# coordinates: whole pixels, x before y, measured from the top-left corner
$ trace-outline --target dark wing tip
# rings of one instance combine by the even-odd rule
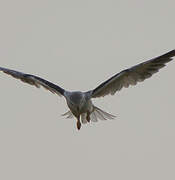
[[[110,78],[91,91],[92,97],[99,97],[104,96],[108,94],[115,94],[115,92],[121,90],[123,86],[124,87],[129,87],[129,85],[135,85],[138,83],[136,82],[141,82],[149,78],[155,73],[159,71],[159,69],[163,68],[166,64],[167,63],[173,60],[173,58],[171,58],[175,56],[175,49],[171,51],[169,51],[169,52],[157,57],[134,66],[128,69],[126,69],[115,75]]]
[[[13,70],[1,67],[0,66],[0,71],[1,71],[7,74],[12,76],[13,77],[21,80],[22,81],[31,85],[33,85],[38,88],[41,86],[42,86],[46,89],[52,92],[53,93],[55,93],[59,95],[64,95],[64,92],[65,90],[57,85],[54,84],[48,81],[37,76],[31,75],[32,74],[27,74]]]
[[[175,49],[171,51],[170,51],[167,53],[160,56],[156,58],[155,57],[155,61],[165,63],[167,63],[173,60],[172,56],[173,58],[175,55]]]
[[[162,56],[166,58],[167,56],[167,58],[175,56],[175,49],[171,50],[173,51],[170,51],[167,53],[163,55]]]

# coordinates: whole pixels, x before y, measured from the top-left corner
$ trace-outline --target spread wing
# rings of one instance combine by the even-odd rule
[[[109,94],[114,95],[116,92],[117,91],[121,90],[123,87],[127,88],[131,85],[135,85],[138,83],[136,82],[141,82],[148,78],[149,78],[155,73],[159,71],[159,69],[163,68],[165,65],[167,63],[171,61],[173,56],[175,56],[175,50],[173,50],[163,55],[152,59],[145,62],[139,64],[128,69],[122,71],[101,84],[93,90],[89,92],[91,92],[91,97],[94,98],[98,97],[102,97]]]
[[[39,77],[33,75],[27,74],[20,72],[8,69],[1,67],[0,66],[0,71],[1,71],[14,77],[15,78],[19,79],[24,82],[29,84],[32,85],[36,86],[38,89],[41,85],[42,86],[46,89],[52,92],[53,93],[55,93],[60,96],[63,95],[65,90],[58,86],[50,82]]]

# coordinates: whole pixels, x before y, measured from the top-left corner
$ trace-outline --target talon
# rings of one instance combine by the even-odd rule
[[[81,125],[80,121],[77,121],[77,129],[80,130],[81,126]]]

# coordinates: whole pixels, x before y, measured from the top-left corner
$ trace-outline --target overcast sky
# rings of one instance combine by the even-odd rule
[[[175,180],[175,174],[174,170],[175,164],[175,117],[174,113],[175,103],[174,94],[175,90],[174,77],[175,62],[173,61],[150,79],[133,87],[123,90],[115,95],[93,100],[94,104],[104,110],[117,116],[115,120],[92,123],[82,126],[81,130],[77,132],[75,119],[66,119],[60,115],[68,110],[64,99],[49,92],[42,88],[38,89],[32,86],[25,84],[2,73],[0,75],[1,92],[0,97],[0,179],[7,180],[49,180],[67,179],[86,180],[93,179],[148,180]],[[175,2],[170,0],[162,1],[118,0],[114,1],[110,0],[73,0],[32,0],[28,1],[22,0],[1,0],[0,5],[0,66],[10,68],[42,77],[68,90],[79,90],[84,91],[92,89],[108,78],[124,69],[163,54],[175,48],[175,25],[174,21],[175,15]]]

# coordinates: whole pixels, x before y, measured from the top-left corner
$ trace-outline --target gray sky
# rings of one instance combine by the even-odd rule
[[[174,71],[175,65],[174,60],[150,79],[134,87],[124,89],[116,95],[94,100],[94,103],[99,107],[117,116],[116,120],[87,124],[77,131],[75,119],[65,119],[59,116],[68,110],[64,99],[42,89],[37,89],[14,79],[2,73],[0,75],[1,90],[0,99],[1,116],[0,121],[0,179],[7,180],[31,180],[87,179],[153,180],[175,180],[175,174],[174,170],[175,164],[175,132],[174,109],[175,105],[174,96],[175,87],[174,82]],[[175,4],[172,0],[160,1],[140,1],[136,0],[128,1],[114,1],[90,0],[86,1],[35,0],[26,1],[22,0],[1,0],[0,5],[0,20],[1,24],[0,33],[0,66],[10,68],[39,76],[59,85],[68,90],[80,90],[85,91],[94,88],[100,83],[120,71],[138,63],[163,54],[175,48],[175,25],[174,21],[175,13]]]

